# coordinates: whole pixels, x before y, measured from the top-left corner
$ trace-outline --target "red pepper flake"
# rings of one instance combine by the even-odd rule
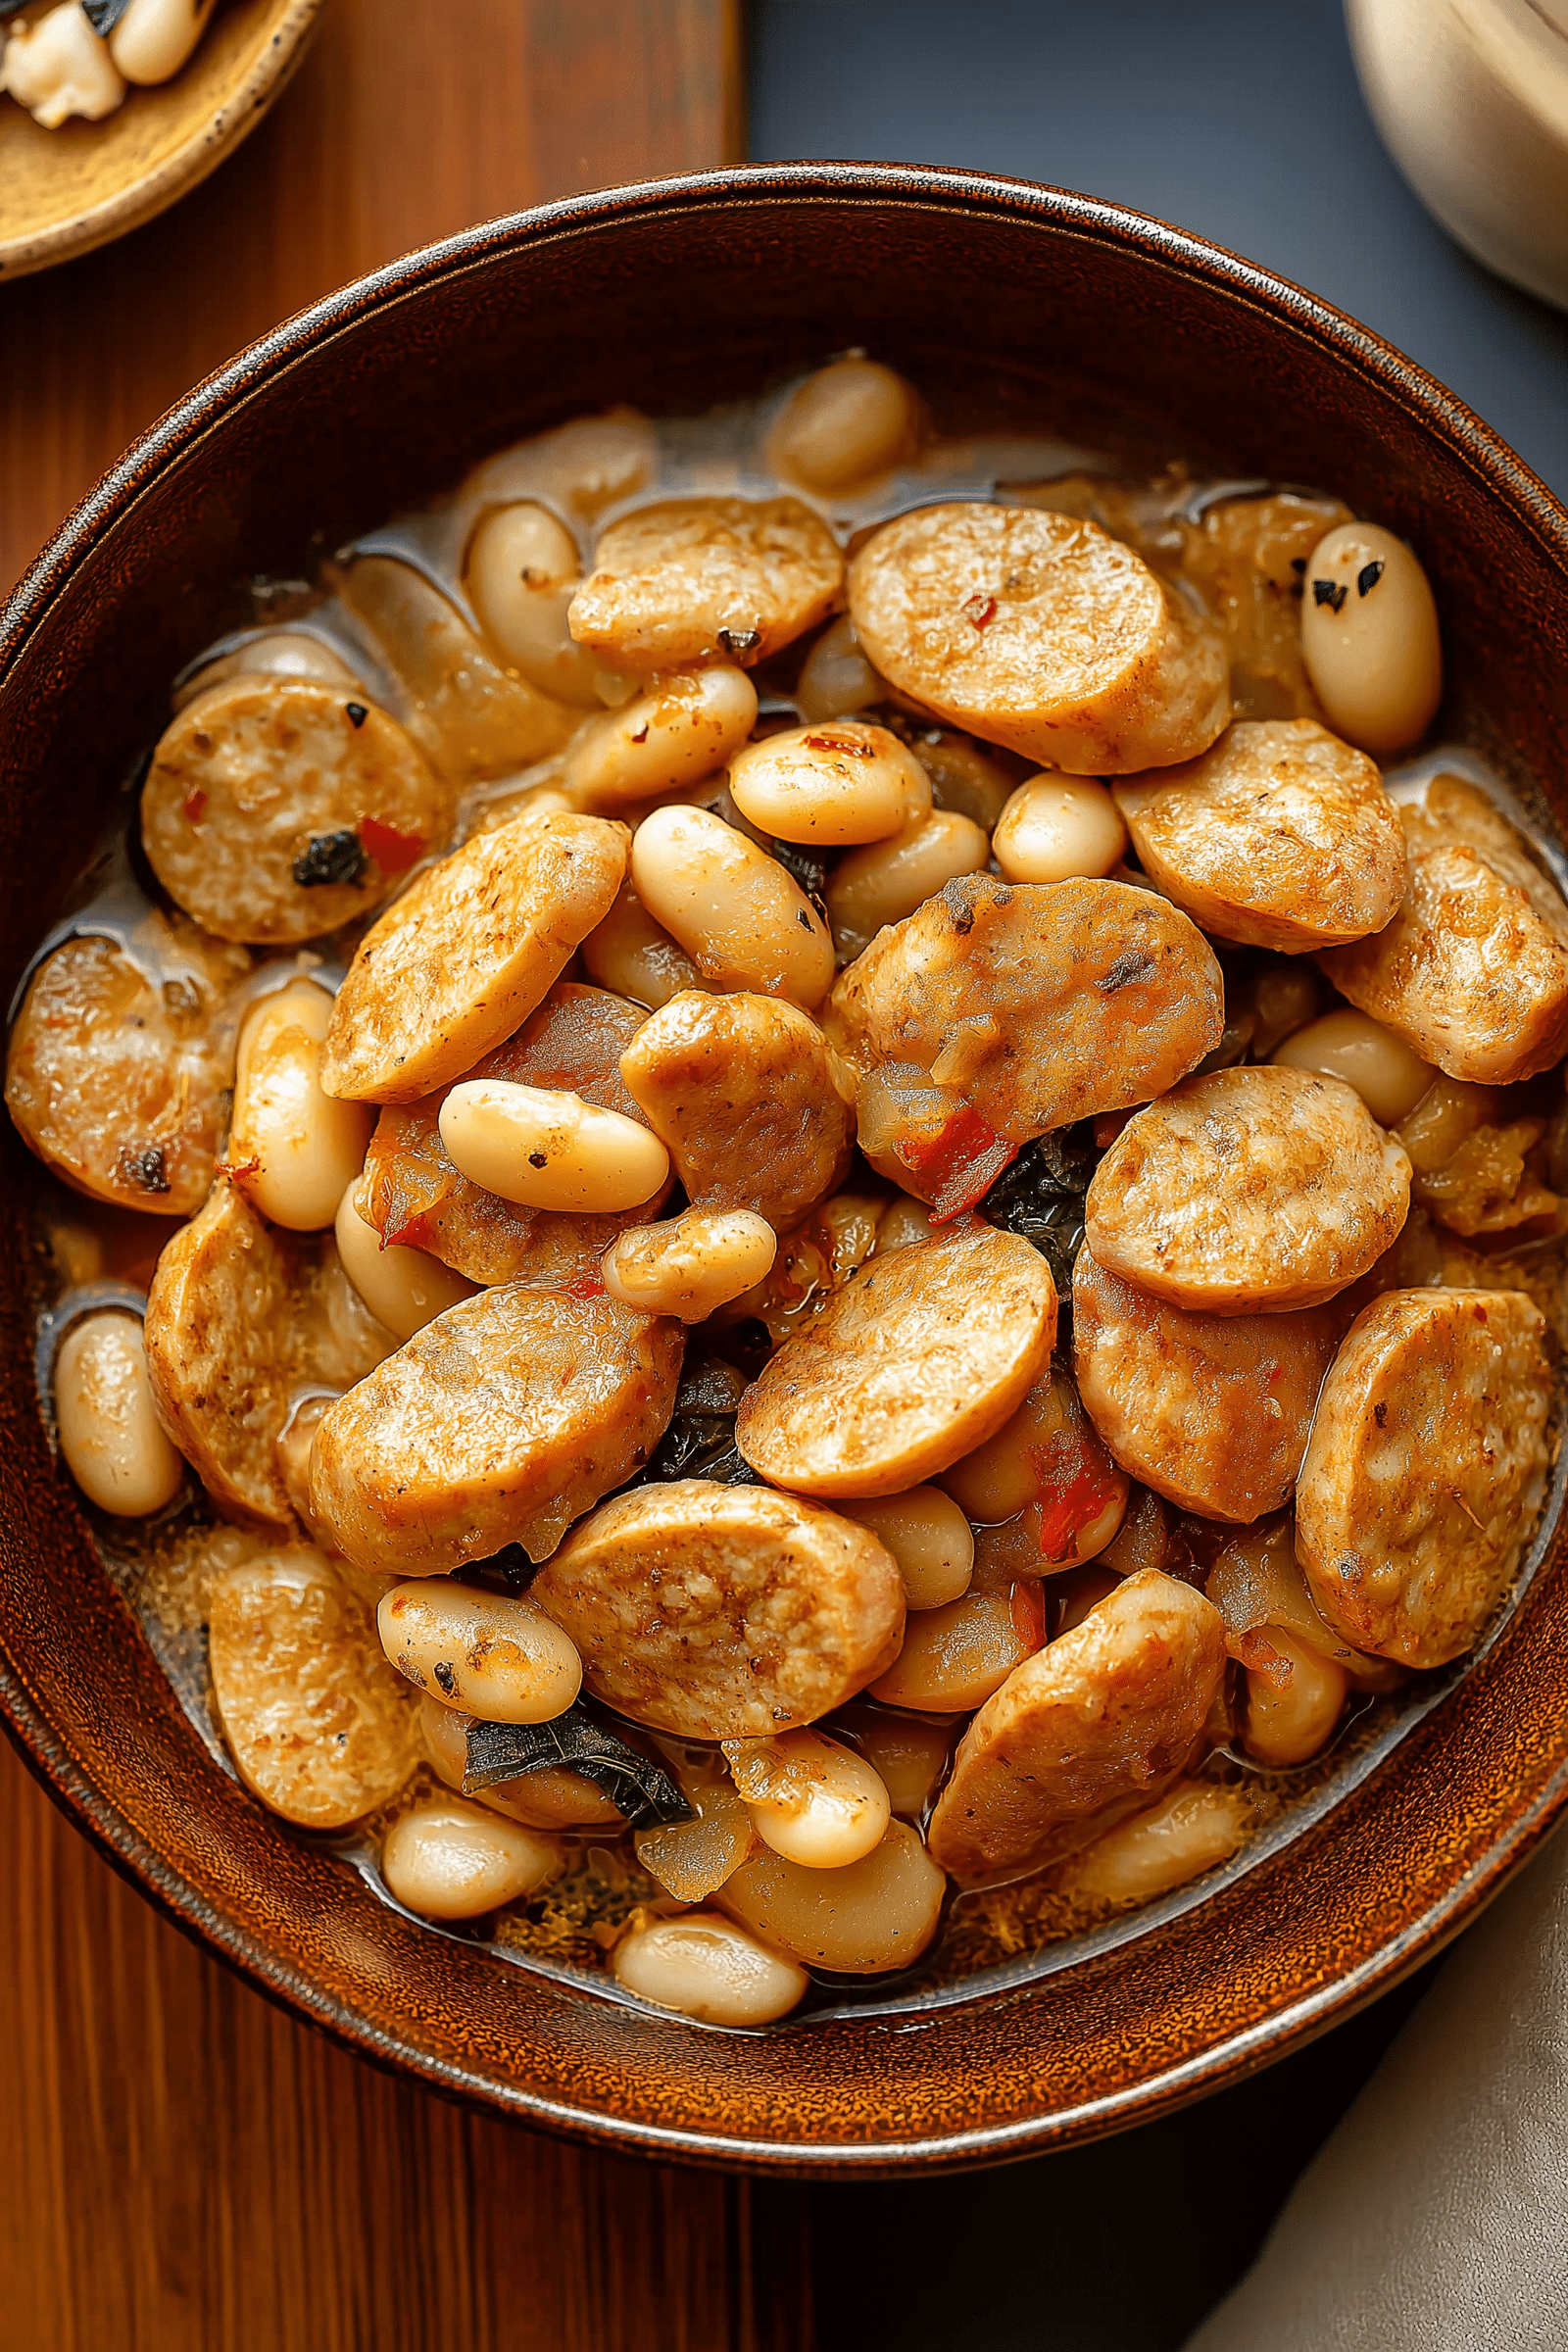
[[[1053,1563],[1064,1560],[1075,1547],[1078,1535],[1103,1512],[1118,1492],[1119,1482],[1107,1465],[1088,1460],[1056,1494],[1036,1503],[1038,1544],[1042,1558]]]
[[[259,1158],[253,1157],[241,1163],[233,1163],[226,1161],[217,1162],[214,1175],[227,1178],[235,1184],[242,1184],[243,1180],[258,1172],[261,1164]]]
[[[815,733],[805,735],[804,743],[807,748],[818,749],[862,759],[869,759],[876,756],[873,746],[862,741]]]
[[[641,745],[647,741],[649,733],[649,722],[645,722],[642,727],[630,736],[629,741],[636,745]]]
[[[998,609],[996,598],[976,593],[967,599],[959,609],[977,630],[983,630],[993,619]]]
[[[406,1247],[428,1250],[433,1235],[428,1216],[423,1212],[416,1212],[394,1231],[389,1231],[382,1236],[379,1247],[383,1250],[395,1247]]]
[[[1045,1646],[1046,1627],[1044,1596],[1039,1581],[1029,1579],[1016,1582],[1011,1586],[1009,1595],[1009,1614],[1013,1630],[1019,1642],[1032,1652]]]
[[[193,825],[199,825],[207,805],[208,797],[205,791],[196,787],[186,795],[183,804],[183,812],[187,820]]]
[[[564,1285],[565,1296],[580,1299],[588,1299],[607,1296],[603,1276],[596,1274],[584,1274]]]
[[[405,832],[373,816],[363,818],[357,829],[362,846],[377,862],[385,873],[391,874],[405,870],[418,859],[426,847],[421,835]]]
[[[897,1154],[916,1176],[930,1203],[932,1224],[946,1223],[975,1204],[1015,1157],[1020,1147],[1003,1140],[971,1106],[964,1104],[956,1111],[933,1140],[896,1145]]]

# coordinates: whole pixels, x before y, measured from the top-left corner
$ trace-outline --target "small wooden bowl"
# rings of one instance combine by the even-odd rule
[[[93,249],[144,223],[198,184],[248,135],[283,89],[309,44],[325,0],[225,0],[183,71],[166,84],[129,90],[122,107],[98,123],[73,119],[56,130],[45,129],[10,98],[0,94],[0,280],[27,274]]]
[[[142,439],[71,518],[0,616],[0,726],[9,779],[0,801],[0,945],[14,980],[120,801],[122,779],[168,717],[168,682],[202,645],[250,616],[251,576],[288,577],[514,438],[617,400],[677,414],[740,396],[789,368],[860,341],[930,387],[1035,416],[1096,449],[1146,450],[1151,429],[1214,476],[1315,483],[1417,542],[1444,613],[1449,697],[1443,722],[1568,819],[1568,514],[1482,424],[1412,364],[1340,314],[1212,246],[1108,205],[1017,182],[897,167],[807,164],[753,168],[572,199],[417,252],[291,319],[190,394]],[[1230,1869],[1137,1915],[1122,1937],[1004,1965],[926,1997],[889,1985],[874,2004],[742,2036],[637,2010],[414,1925],[336,1859],[268,1815],[210,1757],[101,1561],[38,1413],[25,1231],[42,1173],[4,1122],[0,1197],[13,1246],[0,1253],[0,1710],[39,1777],[134,1883],[262,1990],[368,2057],[498,2113],[618,2148],[763,2170],[862,2174],[998,2160],[1123,2128],[1262,2066],[1393,1984],[1473,1918],[1568,1803],[1568,1551],[1560,1512],[1526,1598],[1442,1695],[1413,1710],[1399,1741],[1281,1843],[1264,1835]]]

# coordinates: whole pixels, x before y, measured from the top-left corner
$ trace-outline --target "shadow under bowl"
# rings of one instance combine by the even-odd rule
[[[1315,300],[1200,240],[1103,204],[1016,182],[891,166],[760,166],[589,196],[483,226],[349,286],[244,353],[154,426],[71,518],[0,616],[0,719],[10,779],[0,807],[1,932],[15,978],[104,823],[136,752],[161,729],[169,680],[205,642],[250,619],[253,576],[285,578],[513,439],[612,401],[687,412],[749,393],[794,366],[859,343],[977,412],[1050,417],[1093,447],[1180,449],[1213,472],[1329,488],[1418,545],[1446,618],[1448,732],[1487,756],[1540,819],[1568,817],[1568,515],[1463,406],[1388,346]],[[51,1456],[32,1382],[32,1284],[21,1250],[0,1272],[0,1703],[21,1748],[63,1806],[145,1893],[262,1990],[366,2056],[506,2115],[623,2149],[781,2171],[889,2172],[1007,2158],[1127,2127],[1262,2066],[1385,1989],[1463,1927],[1538,1843],[1568,1796],[1568,1605],[1560,1526],[1544,1537],[1528,1592],[1436,1704],[1409,1709],[1396,1741],[1343,1778],[1286,1842],[1258,1841],[1234,1871],[1068,1952],[993,1973],[932,2003],[897,1994],[753,2036],[699,2029],[511,1965],[406,1919],[333,1857],[290,1835],[214,1765],[128,1609],[104,1573],[67,1478]],[[8,1128],[0,1159],[13,1232],[23,1231],[42,1177]]]

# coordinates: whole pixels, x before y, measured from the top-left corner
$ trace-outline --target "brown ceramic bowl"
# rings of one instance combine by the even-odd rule
[[[10,778],[0,809],[4,942],[20,970],[137,752],[161,727],[169,679],[203,643],[248,617],[247,576],[284,575],[514,438],[609,400],[697,408],[855,341],[983,403],[1023,399],[1101,444],[1153,432],[1226,474],[1321,484],[1419,545],[1446,617],[1452,724],[1519,781],[1568,777],[1568,514],[1453,398],[1360,327],[1252,267],[1151,220],[1048,188],[907,169],[807,165],[740,171],[586,197],[484,227],[399,263],[293,319],[188,397],[104,480],[38,562],[0,622],[0,719]],[[339,1864],[289,1835],[214,1767],[96,1557],[67,1481],[50,1456],[33,1390],[27,1282],[17,1251],[0,1274],[0,1695],[17,1740],[61,1803],[141,1888],[260,1988],[366,2055],[505,2114],[618,2147],[760,2168],[873,2172],[1012,2156],[1125,2127],[1261,2066],[1385,1989],[1471,1919],[1539,1841],[1568,1793],[1568,1578],[1559,1535],[1485,1652],[1344,1775],[1287,1847],[1261,1840],[1220,1877],[1039,1968],[1020,1962],[923,2004],[904,1995],[750,2037],[688,2026],[509,1966],[409,1924]],[[17,1233],[37,1172],[8,1129],[2,1174]]]

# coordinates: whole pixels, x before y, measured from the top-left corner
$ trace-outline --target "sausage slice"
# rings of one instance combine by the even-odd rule
[[[826,615],[840,602],[843,556],[829,527],[804,502],[788,497],[757,502],[728,496],[661,501],[611,523],[597,545],[594,569],[573,597],[567,616],[572,638],[640,670],[727,661],[749,666],[766,659]]]
[[[1086,1236],[1100,1265],[1175,1305],[1221,1316],[1320,1305],[1360,1277],[1396,1239],[1407,1214],[1411,1167],[1406,1152],[1375,1124],[1355,1090],[1339,1080],[1273,1066],[1227,1069],[1189,1081],[1134,1117],[1098,1165],[1086,1199]]]
[[[144,1331],[149,1376],[160,1419],[221,1511],[292,1531],[295,1521],[275,1451],[286,1419],[293,1270],[271,1230],[226,1179],[219,1180],[199,1215],[173,1236],[161,1253],[148,1293]]]
[[[1206,931],[1221,938],[1292,953],[1334,947],[1382,929],[1397,909],[1404,886],[1404,836],[1375,761],[1308,718],[1290,721],[1237,722],[1200,759],[1117,783],[1114,796],[1143,866],[1153,882]]]
[[[1083,1248],[1076,1260],[1073,1282],[1073,1351],[1080,1396],[1097,1430],[1118,1464],[1182,1509],[1212,1519],[1248,1523],[1285,1503],[1299,1469],[1320,1386],[1334,1356],[1344,1322],[1343,1312],[1325,1306],[1295,1313],[1223,1316],[1187,1311],[1117,1278]]]
[[[1229,663],[1223,639],[1128,547],[1093,522],[1054,513],[965,503],[917,508],[877,530],[853,560],[849,572],[850,610],[860,645],[878,672],[917,704],[954,726],[971,730],[1048,765],[1082,774],[1121,774],[1193,758],[1214,740],[1230,717]]]
[[[361,1567],[412,1576],[437,1575],[490,1557],[514,1541],[534,1559],[546,1558],[570,1521],[642,1466],[671,1417],[684,1342],[681,1325],[637,1314],[605,1296],[583,1297],[516,1284],[483,1292],[448,1309],[329,1408],[317,1430],[311,1460],[312,1508],[345,1555]]]
[[[1418,1667],[1436,1667],[1469,1649],[1496,1609],[1532,1534],[1545,1488],[1550,1380],[1543,1346],[1544,1318],[1523,1293],[1430,1289],[1388,1292],[1358,1315],[1324,1386],[1298,1490],[1296,1548],[1313,1596],[1330,1624],[1357,1648]]]
[[[1322,968],[1344,995],[1451,1078],[1503,1085],[1545,1071],[1568,1051],[1568,907],[1513,828],[1479,791],[1454,777],[1440,777],[1429,787],[1424,807],[1401,809],[1409,858],[1403,900],[1394,917],[1379,934],[1321,956]]]
[[[882,1064],[914,1064],[1000,1136],[1017,1144],[1083,1117],[1143,1102],[1164,1092],[1218,1045],[1224,1028],[1223,980],[1213,953],[1187,916],[1152,892],[1102,879],[1012,886],[981,874],[953,882],[912,915],[883,930],[837,983],[832,1000],[832,1034],[862,1080]]]
[[[172,899],[207,930],[223,940],[288,944],[317,937],[367,913],[384,899],[396,875],[450,837],[454,795],[394,718],[337,687],[296,676],[238,675],[202,694],[177,714],[158,744],[141,802],[141,836],[150,862]]]
[[[625,872],[628,836],[623,826],[591,817],[555,812],[525,816],[469,842],[419,879],[374,925],[361,946],[336,1000],[322,1056],[321,1082],[326,1093],[348,1099],[406,1103],[455,1081],[515,1030],[555,982],[574,949],[611,909]]]
[[[736,1424],[738,1449],[766,1479],[793,1492],[824,1496],[870,1497],[906,1491],[957,1461],[1003,1426],[1049,1359],[1056,1319],[1056,1297],[1049,1266],[1027,1242],[968,1217],[933,1239],[869,1259],[772,1357],[741,1401]]]
[[[529,1596],[568,1634],[580,1652],[589,1691],[634,1720],[682,1738],[714,1740],[758,1737],[818,1719],[873,1680],[897,1652],[905,1621],[904,1584],[892,1557],[867,1529],[798,1497],[753,1487],[685,1480],[642,1486],[607,1503],[578,1528],[534,1580]]]
[[[1079,1624],[1016,1669],[979,1711],[958,1744],[952,1774],[929,1824],[928,1844],[933,1857],[961,1880],[1032,1860],[1054,1831],[1120,1801],[1153,1794],[1184,1766],[1218,1692],[1226,1662],[1223,1618],[1196,1589],[1151,1568],[1127,1579]]]
[[[809,1016],[780,1000],[744,992],[719,997],[687,990],[645,1020],[620,1057],[619,1072],[636,1103],[666,1147],[693,1205],[708,1208],[751,1208],[778,1229],[796,1220],[832,1190],[848,1168],[854,1138],[854,1115],[840,1089],[851,1082]]]

